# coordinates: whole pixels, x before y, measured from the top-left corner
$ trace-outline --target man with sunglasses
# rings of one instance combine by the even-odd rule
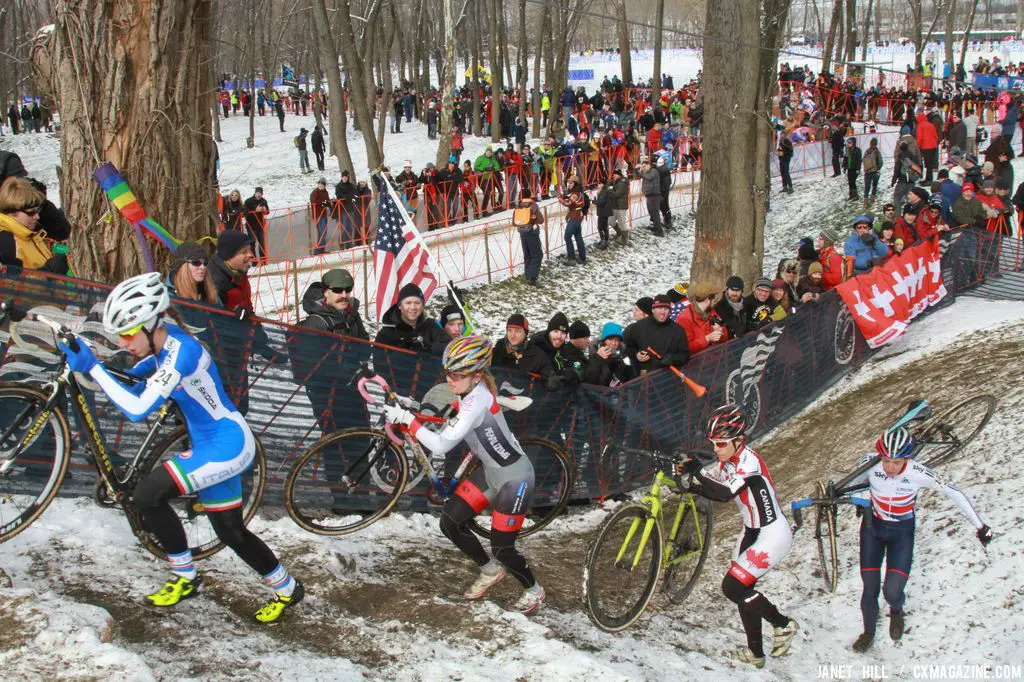
[[[702,496],[715,501],[734,500],[740,512],[743,529],[721,587],[725,596],[737,605],[747,638],[747,646],[734,652],[731,657],[759,668],[765,665],[761,620],[767,620],[774,628],[771,656],[776,657],[786,655],[799,628],[796,621],[784,615],[761,593],[754,589],[755,584],[787,556],[792,544],[792,532],[779,504],[773,482],[763,459],[746,445],[747,417],[743,409],[736,404],[726,404],[714,410],[707,422],[706,434],[714,449],[715,461],[703,466],[699,460],[692,458],[682,465],[682,475],[692,474]]]
[[[869,453],[862,458],[861,464],[866,464],[878,454],[881,460],[850,483],[868,482],[868,493],[855,494],[850,501],[865,509],[860,531],[860,568],[863,587],[861,602],[864,631],[853,644],[853,651],[864,652],[872,646],[879,611],[878,598],[881,590],[890,607],[890,638],[900,640],[904,631],[905,586],[908,580],[913,556],[915,524],[915,503],[920,490],[924,488],[940,491],[953,501],[977,530],[976,535],[984,548],[992,540],[992,531],[976,511],[970,499],[953,484],[943,481],[928,467],[911,459],[917,446],[905,428],[886,430],[875,442],[876,453]],[[881,578],[881,566],[883,558],[887,561],[884,587]]]
[[[235,551],[275,591],[275,598],[256,611],[256,621],[269,624],[278,620],[285,610],[304,599],[304,586],[291,575],[265,543],[245,527],[242,515],[242,475],[251,468],[255,454],[255,441],[250,427],[229,398],[207,348],[178,326],[163,319],[171,300],[158,272],[131,277],[114,288],[104,304],[103,326],[106,333],[118,339],[117,346],[140,360],[127,372],[141,381],[129,387],[110,375],[81,338],[76,351],[59,342],[70,370],[91,376],[112,402],[132,422],[142,421],[173,397],[185,421],[192,449],[164,462],[137,486],[132,496],[142,513],[145,527],[155,535],[168,558],[172,575],[160,590],[146,597],[152,606],[166,608],[196,595],[204,582],[196,567],[180,519],[168,503],[171,499],[196,493],[218,538]]]

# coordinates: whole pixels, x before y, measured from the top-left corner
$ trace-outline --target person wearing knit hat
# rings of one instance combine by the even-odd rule
[[[493,346],[492,366],[515,369],[542,377],[546,389],[553,390],[560,386],[559,378],[555,375],[551,362],[539,346],[528,341],[529,324],[525,316],[519,313],[513,313],[507,320],[505,337]]]
[[[810,302],[819,300],[822,293],[824,293],[823,280],[823,267],[820,262],[811,264],[806,275],[800,279],[796,292],[800,304],[804,304]]]
[[[581,381],[586,367],[586,359],[574,345],[565,343],[568,337],[569,323],[567,316],[562,312],[557,312],[549,321],[545,331],[534,334],[530,343],[539,348],[547,358],[550,364],[553,374],[556,378],[546,382],[546,387],[550,390],[554,390],[561,385],[575,385]]]
[[[174,266],[168,276],[171,296],[201,302],[207,305],[214,305],[218,304],[216,291],[209,270],[210,257],[205,248],[197,242],[183,242],[174,250]],[[189,310],[186,315],[197,319],[201,316],[196,314],[194,310]],[[195,326],[201,328],[207,326],[201,323]],[[186,320],[191,324],[192,320]],[[186,308],[182,307],[179,312]]]
[[[607,386],[615,386],[632,378],[634,374],[631,366],[624,361],[623,330],[622,326],[610,320],[602,326],[600,342],[591,350],[588,369],[588,382],[598,385]]]
[[[449,338],[453,339],[462,335],[465,331],[465,318],[463,312],[455,303],[450,303],[442,309],[438,323],[442,328]]]
[[[506,327],[516,327],[521,329],[527,333],[529,330],[529,324],[525,316],[519,313],[514,313],[507,319]]]
[[[381,317],[381,326],[375,339],[375,343],[422,352],[428,352],[440,355],[451,339],[443,330],[438,322],[424,313],[424,296],[422,290],[414,283],[408,283],[400,289],[396,302]],[[411,387],[412,373],[395,372],[394,376],[401,388],[392,387],[401,395],[408,395],[408,391]],[[381,351],[375,354],[375,366],[379,359],[382,367],[388,367],[392,361],[389,355]]]
[[[233,258],[241,251],[247,247],[251,248],[253,244],[252,240],[246,233],[239,230],[227,229],[221,233],[217,240],[216,249],[217,256],[222,260],[226,262]]]
[[[562,312],[556,312],[549,321],[547,327],[547,332],[558,331],[564,335],[569,333],[569,322],[567,316]]]
[[[772,323],[772,316],[775,311],[777,304],[772,298],[772,280],[762,277],[756,280],[753,291],[744,300],[744,307],[747,319],[747,331],[753,331]]]
[[[591,331],[586,323],[576,319],[569,327],[569,342],[581,351],[586,351],[591,339]]]
[[[911,188],[907,196],[907,201],[914,206],[919,207],[926,204],[930,195],[929,191],[921,187],[916,186]]]
[[[624,341],[631,364],[640,374],[669,366],[681,367],[689,361],[689,350],[686,335],[682,328],[669,318],[671,303],[667,295],[659,294],[654,301],[651,315],[628,326],[624,332]]]
[[[634,305],[632,316],[634,321],[639,321],[649,316],[652,312],[653,298],[644,296],[637,300]]]
[[[819,261],[823,269],[823,286],[825,290],[831,289],[843,281],[843,258],[838,252],[835,245],[838,240],[838,233],[829,227],[821,231],[816,242],[816,246],[819,253]]]
[[[717,287],[711,284],[699,284],[690,288],[690,299],[691,305],[675,319],[676,324],[684,329],[691,355],[699,352],[715,344],[727,341],[729,337],[728,332],[717,315],[712,311],[718,291]]]
[[[747,324],[747,319],[743,304],[743,292],[745,285],[743,279],[737,275],[733,275],[728,278],[721,298],[714,307],[714,315],[721,320],[722,325],[727,331],[729,338],[738,338],[746,332]]]
[[[253,196],[246,199],[243,204],[244,213],[243,214],[249,234],[252,235],[254,255],[265,261],[267,257],[266,228],[269,205],[263,193],[263,188],[259,186],[255,188]]]

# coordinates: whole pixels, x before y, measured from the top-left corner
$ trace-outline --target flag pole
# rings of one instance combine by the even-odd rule
[[[467,322],[468,326],[472,327],[472,323],[460,297],[456,292],[450,277],[439,260],[434,258],[431,251],[408,212],[403,202],[398,196],[394,188],[383,173],[379,169],[376,174],[380,179],[386,190],[400,210],[404,220],[422,249],[428,254],[428,260],[432,260],[446,281],[445,285],[455,303],[462,312]]]

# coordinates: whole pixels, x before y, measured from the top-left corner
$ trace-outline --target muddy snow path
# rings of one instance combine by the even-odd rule
[[[1017,420],[1024,403],[1018,360],[1024,350],[1024,323],[1017,321],[965,335],[945,347],[935,341],[968,306],[995,304],[966,301],[921,323],[906,341],[757,445],[771,470],[783,503],[809,492],[815,480],[842,475],[870,447],[877,432],[914,397],[926,396],[940,407],[981,389],[999,396],[998,412],[980,437],[943,472],[957,481],[1000,535],[984,552],[954,506],[941,496],[926,493],[921,499],[914,567],[908,590],[908,632],[900,647],[888,642],[884,621],[871,656],[854,656],[847,647],[860,631],[860,583],[856,567],[856,518],[846,510],[839,516],[842,568],[838,591],[830,596],[821,586],[812,534],[801,530],[784,565],[763,581],[762,590],[803,627],[790,655],[757,672],[725,661],[721,653],[743,642],[737,615],[718,590],[739,526],[735,508],[718,505],[713,550],[691,599],[677,608],[658,596],[639,623],[620,635],[606,634],[593,627],[582,607],[582,568],[586,547],[608,510],[575,510],[539,536],[521,543],[548,595],[547,607],[530,620],[505,609],[518,597],[519,587],[509,578],[481,603],[464,603],[457,598],[474,572],[439,533],[435,516],[392,516],[355,536],[333,539],[305,534],[288,519],[258,518],[252,526],[307,585],[307,600],[279,627],[257,628],[250,617],[266,593],[250,570],[228,551],[202,563],[207,582],[204,593],[172,610],[157,611],[141,605],[142,596],[165,580],[166,568],[135,545],[122,516],[83,500],[58,500],[32,528],[0,547],[0,565],[15,587],[0,591],[0,665],[12,678],[147,679],[343,679],[640,680],[728,678],[807,680],[817,676],[818,665],[883,665],[889,677],[911,679],[914,665],[1020,664],[1019,634],[1024,626],[1021,552],[1024,481],[1017,475],[1021,431]]]

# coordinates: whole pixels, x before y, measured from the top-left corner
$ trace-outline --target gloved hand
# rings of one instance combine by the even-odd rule
[[[549,391],[556,391],[560,389],[562,383],[560,375],[555,374],[551,374],[545,381],[545,389]]]
[[[384,404],[383,411],[386,419],[389,423],[396,424],[401,424],[408,425],[412,423],[414,416],[410,411],[398,405],[392,405]]]
[[[97,360],[88,345],[81,341],[78,343],[79,349],[77,352],[73,351],[66,345],[62,342],[58,342],[58,348],[63,352],[66,357],[69,368],[74,372],[87,373],[98,364]]]
[[[861,241],[867,246],[872,246],[876,241],[876,237],[872,229],[867,232],[861,236]]]
[[[673,364],[671,357],[666,356],[661,358],[660,363],[661,366],[666,368],[672,366]]]
[[[411,409],[417,404],[412,398],[398,395],[396,395],[395,399],[399,406],[407,409]]]
[[[988,544],[993,538],[993,534],[991,530],[987,525],[983,525],[977,532],[977,536],[983,547],[988,545]]]

